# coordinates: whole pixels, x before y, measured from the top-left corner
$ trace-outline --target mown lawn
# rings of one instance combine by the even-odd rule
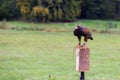
[[[72,32],[55,32],[35,31],[29,31],[23,30],[19,31],[15,30],[0,30],[0,80],[49,80],[49,75],[51,75],[51,80],[79,80],[79,75],[80,73],[75,71],[75,54],[73,57],[73,51],[77,42],[77,38],[73,36]],[[89,72],[86,72],[86,80],[120,80],[120,45],[119,40],[120,42],[120,38],[119,34],[107,34],[93,33],[94,41],[89,41],[88,44],[91,47],[90,70]],[[71,25],[71,23],[66,24]],[[57,24],[53,24],[56,25],[57,27]],[[72,30],[71,26],[70,28]]]

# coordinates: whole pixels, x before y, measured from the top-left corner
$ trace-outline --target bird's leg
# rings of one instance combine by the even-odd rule
[[[79,45],[81,45],[81,36],[78,36]]]
[[[84,40],[86,43],[88,40],[88,39],[85,35]]]

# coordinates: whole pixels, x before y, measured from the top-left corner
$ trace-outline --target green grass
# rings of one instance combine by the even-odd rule
[[[78,25],[78,24],[82,26],[85,26],[89,28],[101,30],[105,30],[106,29],[106,25],[107,27],[109,23],[117,24],[117,29],[119,29],[120,31],[120,21],[113,21],[107,20],[109,21],[101,20],[82,20],[78,21],[70,23],[35,23],[21,22],[13,21],[7,22],[10,24],[17,27],[26,27],[28,28],[32,27],[47,28],[59,28],[57,29],[63,28],[71,30],[75,29],[74,28],[74,26]],[[99,28],[98,26],[99,24]]]
[[[80,73],[75,71],[75,54],[73,57],[73,51],[77,42],[77,38],[73,36],[72,32],[59,32],[31,31],[21,30],[23,31],[11,30],[0,30],[0,80],[49,80],[48,76],[51,75],[52,79],[50,80],[79,80],[79,75]],[[86,80],[120,80],[120,52],[120,45],[119,43],[120,39],[119,34],[105,34],[93,33],[94,41],[89,41],[88,44],[91,48],[90,69],[90,71],[86,72]],[[53,28],[60,27],[60,26],[65,24],[66,28],[68,28],[72,30],[74,24],[72,23],[56,23],[58,24],[51,23],[45,24],[41,23],[43,24],[34,24],[37,25],[44,25],[49,28],[49,26],[54,25]],[[21,24],[21,26],[23,25],[21,21],[21,23],[17,22],[8,22],[15,25]],[[27,26],[31,24],[29,24],[25,23]],[[50,24],[52,24],[51,25],[47,25]],[[70,24],[71,27],[69,27]]]

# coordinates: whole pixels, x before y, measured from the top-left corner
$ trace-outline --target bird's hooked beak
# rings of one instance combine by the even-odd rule
[[[87,36],[87,38],[93,40],[93,37],[91,36]]]
[[[90,37],[91,40],[94,40],[92,39],[94,38]]]

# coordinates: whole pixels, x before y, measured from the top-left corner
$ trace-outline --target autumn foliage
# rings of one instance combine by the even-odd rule
[[[64,21],[74,21],[82,18],[83,19],[120,19],[120,0],[0,0],[0,20],[7,19],[12,19],[10,20],[16,19],[29,20],[41,22],[52,21],[59,21],[57,22]]]

